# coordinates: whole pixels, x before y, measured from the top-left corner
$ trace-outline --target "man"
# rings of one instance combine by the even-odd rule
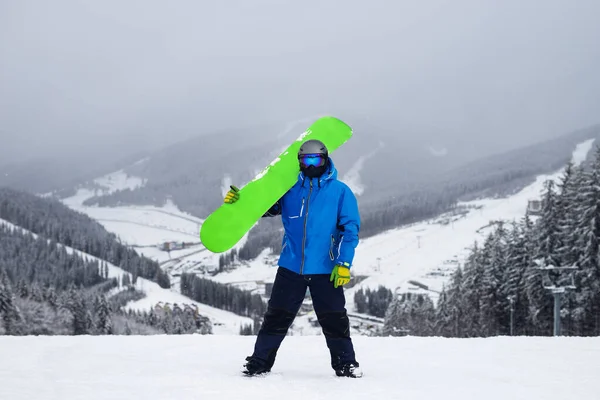
[[[350,336],[349,320],[346,313],[343,286],[350,281],[350,270],[358,240],[360,220],[356,198],[348,186],[337,179],[337,171],[324,144],[316,140],[309,140],[302,144],[298,153],[300,171],[295,185],[275,204],[267,212],[264,217],[281,216],[284,228],[284,234],[278,268],[271,295],[261,328],[258,334],[252,356],[247,357],[242,372],[248,375],[255,375],[269,372],[274,364],[276,354],[304,299],[308,287],[310,291],[314,308],[330,351],[331,365],[337,376],[362,377]],[[232,203],[239,199],[238,189],[233,186],[224,199],[225,203]]]

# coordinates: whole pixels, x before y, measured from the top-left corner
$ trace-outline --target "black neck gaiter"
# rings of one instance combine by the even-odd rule
[[[325,173],[327,169],[327,165],[325,165],[320,167],[310,166],[309,167],[302,170],[303,174],[308,178],[317,178],[321,176]]]

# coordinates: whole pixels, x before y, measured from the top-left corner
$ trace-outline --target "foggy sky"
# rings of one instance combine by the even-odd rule
[[[75,149],[106,151],[128,149],[138,142],[147,148],[211,131],[218,127],[297,118],[328,113],[375,118],[388,124],[396,119],[400,125],[425,126],[445,134],[447,141],[460,135],[493,147],[509,139],[511,144],[527,143],[600,122],[600,2],[592,0],[500,0],[445,1],[313,0],[296,1],[274,0],[156,0],[54,1],[0,0],[0,162],[71,152]]]

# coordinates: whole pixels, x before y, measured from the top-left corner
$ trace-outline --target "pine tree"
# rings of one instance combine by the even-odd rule
[[[583,252],[583,248],[578,245],[579,220],[581,213],[581,206],[578,200],[579,193],[583,191],[586,179],[586,174],[583,167],[573,167],[571,173],[572,177],[568,180],[564,178],[561,190],[559,197],[562,204],[562,216],[561,223],[563,248],[561,250],[561,258],[562,266],[577,267],[582,256]],[[561,312],[563,316],[563,334],[579,334],[576,330],[577,323],[574,318],[577,312],[577,304],[575,294],[569,291],[563,297]],[[559,283],[563,285],[570,283],[569,281],[574,274],[572,272],[564,274]],[[568,175],[568,170],[566,170],[564,175]]]
[[[401,301],[399,297],[395,297],[388,308],[384,320],[384,325],[382,331],[382,336],[398,336],[402,335],[402,330],[406,329],[402,324],[400,311],[401,305]]]
[[[483,270],[480,305],[481,305],[479,326],[481,335],[488,336],[497,335],[505,331],[508,324],[504,310],[506,307],[507,299],[501,295],[500,287],[506,266],[505,247],[505,243],[507,234],[501,222],[495,231],[489,237],[484,246],[483,252],[488,255]]]
[[[534,258],[540,261],[545,266],[559,266],[561,261],[559,251],[562,245],[560,241],[561,236],[561,232],[559,224],[560,219],[559,216],[558,199],[555,189],[554,181],[548,180],[545,184],[542,212],[536,228],[538,235],[536,239],[537,245]]]
[[[17,282],[16,291],[17,295],[22,298],[25,298],[29,297],[29,289],[24,279],[20,279],[18,283]]]
[[[251,324],[241,324],[239,334],[241,335],[248,336],[253,335],[253,325]]]
[[[367,302],[365,294],[363,289],[361,288],[355,292],[354,299],[356,310],[359,313],[365,313],[367,310]]]
[[[595,154],[595,158],[590,171],[586,173],[585,183],[579,190],[578,201],[580,205],[580,211],[578,223],[576,246],[580,251],[578,263],[579,269],[576,274],[577,293],[576,297],[578,306],[574,318],[579,322],[581,334],[600,334],[600,267],[599,263],[600,215],[600,147],[598,147]]]
[[[514,328],[514,334],[520,334],[524,333],[528,314],[528,305],[524,279],[525,273],[531,265],[531,261],[530,250],[532,245],[529,241],[531,234],[527,233],[532,225],[527,214],[521,223],[513,223],[511,232],[508,238],[506,260],[507,267],[504,271],[500,287],[500,291],[502,298],[507,299],[502,310],[503,315],[508,316],[509,320],[508,333],[510,333],[510,323],[511,307],[513,308]]]
[[[408,333],[415,336],[426,336],[434,334],[435,307],[429,295],[421,294],[405,293],[392,301],[388,309],[384,320],[383,335],[400,336]]]
[[[96,297],[96,301],[95,310],[97,318],[96,321],[96,329],[100,334],[107,335],[113,334],[113,330],[109,307],[105,296],[104,295]]]
[[[442,290],[438,304],[434,332],[439,335],[449,337],[460,337],[464,335],[464,328],[462,324],[463,306],[462,308],[463,273],[460,266],[452,275],[449,285]]]
[[[542,213],[535,227],[536,232],[533,261],[525,273],[527,298],[530,309],[529,313],[528,324],[533,333],[537,335],[548,335],[552,333],[553,319],[553,299],[545,288],[544,275],[538,268],[543,267],[560,266],[560,256],[559,249],[561,248],[559,222],[557,211],[557,197],[553,180],[548,180],[545,184]]]
[[[71,312],[72,318],[72,335],[85,335],[90,333],[89,326],[91,325],[90,321],[84,300],[79,292],[76,291],[74,287],[71,287],[67,295],[65,306],[66,309]]]
[[[124,287],[128,287],[131,283],[130,274],[128,273],[124,273],[122,276],[121,285]]]
[[[440,336],[449,337],[453,336],[450,327],[450,312],[448,302],[448,289],[444,285],[441,291],[440,290],[437,306],[435,312],[435,319],[433,323],[433,328],[435,335]]]
[[[19,310],[15,303],[15,301],[11,285],[5,272],[0,265],[0,315],[6,335],[20,335],[22,332],[19,322],[23,321]]]
[[[577,266],[580,258],[582,249],[578,245],[578,235],[580,234],[579,223],[581,212],[581,204],[580,193],[585,189],[586,181],[586,174],[583,167],[572,167],[570,163],[566,169],[559,185],[559,192],[557,205],[561,247],[558,249],[560,260],[562,266]]]
[[[463,272],[464,289],[462,293],[463,297],[462,301],[463,331],[463,336],[468,337],[481,336],[480,316],[481,312],[481,301],[483,293],[482,288],[482,284],[484,272],[484,265],[485,257],[481,248],[476,242],[472,248],[470,253],[466,260]]]
[[[51,307],[55,310],[57,309],[58,305],[58,297],[54,288],[55,287],[47,287],[44,296],[45,299]]]
[[[180,317],[178,316],[177,316],[173,318],[173,323],[171,333],[180,335],[185,333],[184,325]]]
[[[412,310],[410,310],[411,320],[411,324],[409,327],[415,336],[429,336],[433,335],[434,331],[435,305],[429,295],[423,294],[418,294],[414,300]]]

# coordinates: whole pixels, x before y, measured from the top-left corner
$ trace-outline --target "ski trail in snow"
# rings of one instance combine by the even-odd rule
[[[572,161],[575,166],[577,166],[584,162],[588,155],[596,139],[590,139],[584,142],[583,142],[576,146],[576,148],[573,153],[572,157]]]
[[[222,181],[221,192],[222,190],[222,196],[225,197],[227,193],[230,189],[230,187],[232,184],[232,180],[231,175],[227,174],[225,174]]]
[[[360,157],[350,169],[342,178],[341,180],[347,184],[351,189],[355,195],[359,196],[364,193],[365,188],[361,181],[360,173],[362,169],[365,162],[376,154],[378,150],[384,146],[384,142],[380,142],[378,147],[369,153]]]
[[[104,194],[112,194],[118,191],[128,189],[134,190],[142,187],[146,185],[147,181],[148,180],[125,173],[123,169],[122,169],[112,173],[108,174],[94,180],[94,183],[104,188],[101,192]]]

